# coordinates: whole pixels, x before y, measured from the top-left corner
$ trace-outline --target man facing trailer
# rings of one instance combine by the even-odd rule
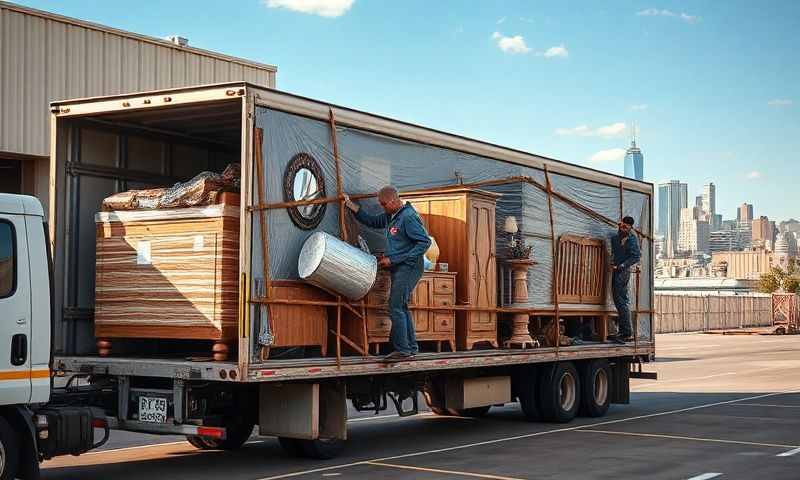
[[[379,268],[388,268],[391,273],[391,286],[389,304],[391,322],[390,341],[394,350],[385,359],[389,361],[397,361],[413,357],[418,351],[415,330],[415,325],[408,306],[409,298],[424,272],[423,256],[431,244],[430,238],[413,206],[409,202],[403,203],[396,188],[392,186],[385,186],[378,192],[378,200],[384,211],[383,215],[369,215],[345,194],[345,205],[354,212],[359,222],[373,228],[386,228],[386,245],[385,254],[378,259]]]
[[[619,224],[618,233],[611,235],[612,265],[613,270],[612,279],[612,294],[614,303],[618,313],[618,334],[609,338],[616,343],[624,343],[632,340],[633,332],[631,326],[629,293],[630,269],[640,261],[641,255],[637,237],[632,231],[635,219],[626,215]]]

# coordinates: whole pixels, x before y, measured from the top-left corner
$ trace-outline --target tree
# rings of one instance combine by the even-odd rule
[[[793,265],[789,265],[787,272],[779,267],[772,267],[769,272],[761,275],[758,286],[758,291],[764,293],[773,293],[780,290],[787,292],[792,292],[800,294],[800,276]]]

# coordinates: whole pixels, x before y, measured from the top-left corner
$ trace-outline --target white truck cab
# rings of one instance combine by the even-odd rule
[[[70,402],[54,403],[51,379],[51,314],[52,310],[51,267],[44,213],[40,203],[35,197],[0,193],[0,480],[39,478],[39,461],[66,453],[81,453],[103,443],[94,444],[92,426],[98,426],[92,408],[69,406]]]
[[[0,405],[43,403],[49,401],[50,391],[50,282],[46,232],[43,210],[39,201],[34,197],[0,193],[0,313],[0,401]]]

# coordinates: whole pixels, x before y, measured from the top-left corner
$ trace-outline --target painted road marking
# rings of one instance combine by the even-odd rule
[[[722,475],[722,473],[717,473],[709,472],[711,473],[706,473],[689,478],[688,480],[706,480],[718,477]]]
[[[597,433],[614,435],[637,436],[644,437],[659,438],[705,442],[732,444],[781,448],[792,448],[797,446],[795,445],[778,444],[720,439],[697,437],[682,436],[663,434],[656,434],[633,432],[612,431],[588,429],[578,430],[576,431],[585,433]]]
[[[716,402],[650,414],[605,421],[572,427],[568,427],[490,440],[424,451],[413,452],[399,455],[379,458],[300,471],[260,478],[259,480],[275,480],[294,477],[363,465],[372,462],[382,462],[425,455],[449,452],[470,448],[501,443],[523,439],[532,438],[556,433],[567,432],[594,427],[614,424],[681,413],[723,405],[744,401],[756,400],[780,395],[800,393],[796,386],[794,389],[725,401]]]
[[[742,404],[737,404],[735,405],[750,406],[762,407],[773,408],[800,408],[800,405],[783,405],[773,404],[751,403],[740,403]]]
[[[777,455],[775,456],[782,457],[788,457],[800,453],[800,446],[799,448],[795,448],[795,449],[784,452]]]
[[[643,384],[639,384],[631,387],[631,391],[636,388],[640,388],[650,386],[661,385],[667,383],[683,382],[695,380],[701,380],[713,378],[733,375],[737,375],[737,372],[726,372],[724,373],[716,374],[705,376],[697,377],[693,377],[681,379],[663,380],[656,382],[652,382]]]
[[[121,452],[147,448],[152,448],[159,447],[182,444],[186,444],[189,442],[185,441],[180,441],[160,443],[153,444],[119,448],[95,451],[88,452],[81,455],[82,456],[105,454]]]
[[[498,480],[523,480],[518,478],[474,473],[470,472],[447,470],[423,467],[394,464],[390,464],[381,462],[369,461],[364,464],[393,468],[428,472],[454,475],[487,479]]]

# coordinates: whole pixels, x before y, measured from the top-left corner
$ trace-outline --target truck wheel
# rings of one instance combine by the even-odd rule
[[[0,417],[0,480],[12,480],[17,477],[19,462],[19,449],[15,432],[4,418]]]
[[[325,460],[337,457],[345,447],[345,441],[340,439],[324,439],[320,438],[315,440],[297,440],[302,447],[304,456],[314,459]]]
[[[581,403],[580,414],[590,417],[600,417],[605,415],[609,409],[610,397],[610,385],[612,377],[609,364],[606,359],[597,359],[585,363],[581,372]]]
[[[545,368],[540,380],[540,407],[543,419],[553,422],[564,423],[571,421],[576,416],[580,403],[580,381],[578,373],[572,362],[559,362],[551,368]]]
[[[304,457],[304,452],[303,447],[298,439],[291,438],[287,437],[278,437],[278,441],[283,450],[290,456],[295,457]]]
[[[485,416],[490,410],[491,406],[483,406],[481,407],[476,407],[464,409],[447,409],[448,414],[451,416],[461,417],[480,418]]]
[[[541,413],[539,397],[539,373],[537,368],[526,368],[513,377],[514,386],[514,392],[517,397],[526,420],[532,422],[541,420]]]

